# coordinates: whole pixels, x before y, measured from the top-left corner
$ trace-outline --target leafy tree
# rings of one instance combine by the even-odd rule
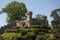
[[[39,14],[37,14],[36,17],[37,20],[47,20],[47,16]]]
[[[37,20],[41,20],[43,16],[44,15],[38,14],[37,13],[36,18]]]
[[[52,11],[50,16],[54,18],[53,19],[51,22],[53,26],[53,33],[57,35],[57,37],[55,38],[59,39],[57,38],[59,34],[60,36],[60,30],[59,32],[60,28],[60,8],[59,8],[57,9],[56,9]]]
[[[7,22],[10,23],[15,22],[15,20],[21,20],[24,16],[25,18],[25,14],[27,10],[25,4],[23,3],[21,3],[14,1],[10,3],[4,8],[2,10],[3,13],[7,13],[8,18],[7,16]]]
[[[51,25],[60,25],[60,8],[58,9],[56,9],[51,12],[51,17],[53,17],[54,18],[51,23],[53,24]]]
[[[37,14],[36,17],[37,20],[42,22],[40,22],[40,25],[43,25],[47,24],[48,26],[47,16],[39,14]]]

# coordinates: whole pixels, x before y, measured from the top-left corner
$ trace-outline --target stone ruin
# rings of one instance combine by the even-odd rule
[[[32,12],[31,11],[27,11],[26,13],[26,17],[25,20],[20,20],[22,21],[16,20],[16,25],[21,27],[26,26],[30,27],[34,25],[38,25],[38,23],[42,23],[43,24],[48,25],[48,24],[47,20],[45,23],[44,18],[41,18],[44,20],[33,20],[32,16]]]
[[[43,20],[38,20],[40,21],[36,20],[33,20],[32,16],[32,12],[31,11],[27,11],[25,15],[26,15],[26,18],[23,20],[16,20],[15,23],[9,24],[6,25],[1,28],[0,27],[0,32],[3,32],[1,33],[6,32],[16,32],[20,29],[17,28],[27,26],[29,27],[33,27],[32,26],[40,24],[40,23],[44,25],[44,24],[47,25],[48,25],[48,22]]]
[[[22,21],[16,20],[16,25],[21,27],[25,26],[29,26],[27,27],[32,26],[32,12],[28,11],[27,11],[25,20],[20,20]]]

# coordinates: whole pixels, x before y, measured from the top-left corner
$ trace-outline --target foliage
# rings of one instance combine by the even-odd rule
[[[0,36],[0,40],[35,40],[37,37],[37,35],[40,35],[47,36],[47,39],[45,40],[55,40],[55,36],[57,38],[60,37],[60,30],[59,32],[60,26],[60,8],[58,9],[56,9],[52,11],[51,16],[52,18],[53,16],[53,19],[51,23],[53,23],[51,24],[56,26],[53,26],[53,30],[52,32],[51,27],[46,26],[46,23],[48,26],[47,16],[39,14],[36,15],[36,18],[33,18],[32,21],[34,20],[35,21],[40,21],[40,23],[38,22],[39,23],[35,23],[37,24],[32,27],[25,26],[25,27],[18,28],[20,27],[18,27],[16,28],[21,30],[18,30],[18,33],[5,33]],[[14,23],[16,19],[17,20],[20,20],[25,17],[27,16],[25,14],[27,10],[25,4],[23,3],[21,3],[14,1],[10,3],[4,8],[2,10],[0,13],[1,14],[2,13],[6,13],[8,17],[7,18],[7,22],[10,23]],[[45,25],[45,26],[44,27],[44,25]],[[55,27],[55,28],[54,29],[54,27]],[[48,34],[48,33],[49,33],[50,34]],[[57,35],[55,35],[55,34],[56,34]],[[40,37],[41,36],[39,36],[39,37]],[[46,34],[47,34],[47,35],[46,35]]]
[[[10,23],[14,22],[16,20],[21,20],[21,18],[25,17],[25,14],[27,10],[25,4],[23,3],[21,3],[14,1],[10,3],[4,8],[2,10],[3,13],[7,13],[8,17],[7,18],[7,22]]]
[[[22,31],[20,32],[22,36],[24,36],[28,33],[26,31]]]
[[[27,38],[27,40],[35,40],[36,39],[36,35],[28,35]]]
[[[36,17],[37,20],[47,20],[47,16],[39,14],[37,14]]]
[[[0,40],[3,40],[2,36],[0,36]]]
[[[35,28],[37,27],[30,27],[32,28],[26,27],[28,28],[22,27],[20,28],[21,30],[20,33],[5,33],[1,35],[3,39],[4,40],[30,40],[34,39],[35,40],[38,34],[39,35],[43,35],[46,36],[44,35],[48,36],[47,40],[48,38],[49,40],[53,38],[51,37],[55,36],[53,34],[45,35],[48,34],[48,32],[47,34],[48,30],[49,26],[48,28],[46,27],[47,28],[42,27],[38,28],[40,27]],[[22,30],[24,29],[28,29],[27,32],[26,30]],[[43,31],[47,30],[46,32]],[[28,30],[32,30],[30,31],[28,31]],[[37,37],[37,39],[38,39],[38,38]],[[22,28],[22,29],[21,29],[21,28]]]
[[[16,38],[21,36],[21,34],[15,33],[5,33],[1,35],[3,38],[3,40],[15,40]]]
[[[36,19],[38,22],[39,20],[38,25],[42,26],[43,25],[48,25],[47,16],[39,14],[36,15]],[[36,22],[36,24],[37,24],[37,23]]]
[[[54,25],[53,28],[53,33],[58,34],[60,34],[60,25]]]
[[[33,32],[28,32],[27,35],[35,35],[35,33]]]
[[[60,8],[56,9],[51,12],[51,17],[53,17],[54,18],[51,23],[53,24],[51,25],[60,25]]]
[[[15,40],[20,37],[22,37],[21,33],[5,33],[1,35],[1,39],[6,40]]]
[[[29,26],[24,26],[25,29],[29,28],[27,27]]]
[[[55,40],[55,38],[54,34],[49,34],[49,38],[48,36],[47,40]]]

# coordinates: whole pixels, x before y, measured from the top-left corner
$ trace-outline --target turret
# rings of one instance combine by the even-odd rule
[[[31,25],[32,17],[32,12],[31,11],[27,11],[26,13],[27,19],[26,17],[27,25],[27,26],[31,26],[32,24]]]

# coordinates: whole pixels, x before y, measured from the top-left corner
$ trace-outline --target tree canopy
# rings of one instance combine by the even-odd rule
[[[51,12],[51,17],[53,17],[54,18],[51,23],[53,24],[51,25],[60,25],[60,8],[58,9],[56,9]]]
[[[36,17],[37,21],[42,21],[37,24],[44,25],[48,25],[48,23],[47,16],[39,14],[37,14]]]
[[[25,4],[23,3],[21,3],[14,1],[8,4],[7,5],[6,7],[2,9],[2,10],[3,13],[7,13],[8,18],[7,16],[7,22],[10,23],[14,22],[16,20],[21,20],[22,17],[25,17],[25,14],[27,10]]]
[[[47,16],[39,14],[37,14],[36,17],[37,20],[47,20]]]

